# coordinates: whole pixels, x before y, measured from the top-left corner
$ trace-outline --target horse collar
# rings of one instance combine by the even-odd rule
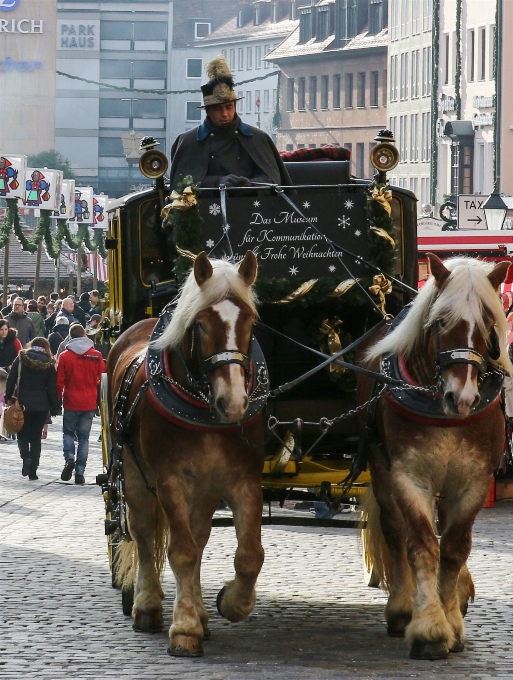
[[[169,352],[165,350],[156,350],[150,344],[161,335],[171,319],[174,311],[174,304],[169,304],[162,312],[152,332],[145,362],[145,371],[149,386],[148,397],[157,411],[167,419],[188,429],[212,432],[236,432],[241,426],[245,427],[260,413],[266,402],[268,382],[267,366],[261,349],[256,339],[252,338],[249,355],[233,350],[222,351],[205,358],[200,353],[202,377],[203,381],[199,382],[191,375],[180,349],[175,353],[185,368],[188,384],[193,388],[195,393],[190,393],[186,387],[179,384],[173,377],[169,363]],[[210,407],[208,373],[228,363],[236,363],[244,367],[249,390],[249,405],[241,423],[220,423],[217,413]],[[193,348],[199,341],[194,337],[197,331],[193,328]]]

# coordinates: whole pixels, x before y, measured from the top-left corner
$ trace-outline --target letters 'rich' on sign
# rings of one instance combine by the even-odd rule
[[[242,259],[247,250],[254,250],[259,260],[259,276],[304,280],[304,278],[362,276],[361,258],[368,259],[368,224],[365,210],[366,196],[353,193],[331,195],[313,190],[311,194],[302,194],[298,207],[305,217],[299,214],[279,196],[245,197],[228,197],[227,210],[228,233],[236,260]],[[200,201],[200,211],[204,220],[204,248],[208,253],[223,236],[223,224],[219,196],[211,198],[202,197]],[[226,242],[222,241],[213,253],[217,258],[227,253]],[[327,241],[325,236],[356,256],[338,252]]]

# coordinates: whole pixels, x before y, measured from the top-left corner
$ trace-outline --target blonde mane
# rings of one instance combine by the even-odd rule
[[[193,269],[189,274],[177,298],[178,302],[171,321],[159,338],[152,343],[152,348],[163,349],[167,347],[176,347],[182,340],[187,330],[193,322],[197,314],[204,309],[220,302],[231,296],[240,300],[245,303],[256,313],[256,296],[251,287],[246,284],[238,272],[238,265],[233,264],[226,260],[210,260],[213,270],[213,275],[200,287],[196,282]]]
[[[509,358],[507,342],[507,322],[499,295],[493,288],[486,276],[494,269],[494,264],[471,258],[456,257],[444,261],[444,266],[452,272],[440,294],[436,287],[434,277],[430,278],[419,293],[404,321],[392,332],[371,348],[365,358],[372,360],[383,354],[396,354],[401,353],[406,357],[410,356],[417,343],[425,337],[425,332],[435,321],[443,316],[448,331],[462,320],[474,322],[484,336],[488,334],[484,318],[486,309],[493,315],[500,347],[500,357],[495,363],[513,375],[513,366]]]

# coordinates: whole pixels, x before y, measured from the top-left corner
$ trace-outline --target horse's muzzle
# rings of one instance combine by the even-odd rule
[[[476,408],[479,404],[481,400],[479,394],[470,395],[463,395],[463,393],[449,390],[444,395],[444,410],[447,415],[454,415],[463,418],[468,417],[472,409]]]

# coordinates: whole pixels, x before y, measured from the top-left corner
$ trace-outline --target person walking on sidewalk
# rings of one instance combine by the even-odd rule
[[[49,412],[55,416],[60,410],[60,404],[57,394],[55,361],[52,356],[47,338],[35,337],[19,354],[14,360],[7,380],[5,396],[6,404],[12,398],[19,374],[20,378],[18,397],[20,403],[24,408],[24,423],[22,429],[17,433],[17,438],[20,455],[23,461],[22,476],[28,476],[30,480],[37,480],[37,471],[40,460],[42,431]]]
[[[87,463],[90,431],[97,404],[98,387],[104,368],[103,356],[94,348],[93,342],[86,335],[84,328],[77,323],[70,328],[70,340],[65,351],[60,354],[57,372],[57,387],[58,397],[62,395],[64,412],[63,419],[63,453],[65,462],[61,477],[62,481],[69,481],[75,469],[75,484],[81,485],[85,484],[84,472]],[[75,462],[75,435],[78,441]]]
[[[12,312],[5,317],[9,322],[11,328],[15,328],[18,333],[18,339],[24,347],[32,338],[36,337],[36,332],[32,321],[24,310],[24,302],[22,298],[19,297],[14,300]]]

